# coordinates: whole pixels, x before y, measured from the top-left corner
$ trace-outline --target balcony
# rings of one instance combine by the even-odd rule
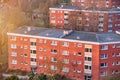
[[[30,46],[30,50],[36,50],[36,46]]]
[[[30,65],[35,66],[37,66],[37,62],[32,62],[31,60]]]
[[[92,74],[92,70],[84,69],[84,73],[87,74]]]
[[[97,26],[102,27],[103,27],[103,23],[101,23]]]
[[[65,20],[64,23],[64,24],[68,24],[69,22]]]
[[[36,54],[30,54],[30,58],[36,58]]]
[[[102,21],[104,20],[104,18],[100,18],[97,20]]]
[[[87,65],[91,65],[92,63],[92,61],[85,61],[84,64]]]
[[[64,19],[68,19],[68,16],[66,15],[65,14]]]
[[[92,53],[90,52],[85,52],[85,57],[92,57]]]
[[[98,30],[99,32],[103,32],[103,30],[104,32],[103,27],[99,27]]]

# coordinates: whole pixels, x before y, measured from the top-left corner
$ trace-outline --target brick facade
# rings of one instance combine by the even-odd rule
[[[70,29],[74,29],[86,31],[92,31],[93,33],[93,31],[97,32],[95,31],[102,32],[112,32],[120,29],[120,12],[118,11],[108,12],[110,11],[96,11],[92,10],[94,11],[90,10],[72,10],[72,9],[70,10],[58,8],[59,9],[54,8],[50,8],[50,24],[56,27],[56,28],[60,28],[62,29],[66,28]],[[75,20],[74,17],[77,17]],[[76,22],[73,21],[76,20]]]
[[[91,7],[104,8],[109,8],[116,7],[120,7],[120,3],[119,0],[71,0],[71,4],[76,6],[83,7]]]
[[[77,40],[65,39],[47,37],[33,36],[35,35],[32,36],[24,34],[19,34],[13,33],[15,34],[9,34],[8,32],[8,68],[11,69],[18,69],[28,71],[32,70],[38,73],[54,74],[57,73],[63,74],[75,79],[82,80],[99,80],[103,77],[107,75],[111,75],[118,74],[120,71],[119,66],[120,68],[120,43],[118,42],[114,42],[102,43],[86,41]]]

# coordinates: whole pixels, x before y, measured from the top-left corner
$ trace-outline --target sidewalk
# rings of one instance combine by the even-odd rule
[[[18,78],[21,79],[28,79],[30,77],[26,76],[17,75]],[[12,74],[4,74],[3,72],[2,76],[6,78],[12,76]]]

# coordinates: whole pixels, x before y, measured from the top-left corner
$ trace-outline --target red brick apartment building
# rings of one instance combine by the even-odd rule
[[[90,7],[76,7],[77,4],[81,4],[79,2],[80,0],[76,0],[72,0],[73,6],[71,5],[63,5],[49,8],[50,17],[49,20],[50,18],[50,23],[51,25],[56,27],[57,28],[66,28],[67,25],[67,28],[72,29],[78,28],[76,29],[79,30],[86,31],[103,32],[110,32],[115,31],[119,29],[120,29],[120,7],[117,6],[118,7],[103,8],[105,7],[100,8],[94,7],[96,8]],[[119,3],[120,3],[120,1],[116,1],[116,4]],[[102,4],[103,7],[103,3],[99,3],[100,5]],[[101,1],[105,1],[103,0],[98,0]],[[75,20],[74,17],[77,17]],[[107,2],[109,1],[107,0],[106,0]],[[110,1],[109,3],[112,1],[108,0]],[[115,0],[114,0],[113,4],[115,1]],[[87,2],[87,1],[84,2],[88,3]],[[83,1],[85,0],[81,0],[82,1]],[[89,1],[91,0],[87,0]],[[118,5],[120,6],[120,4]]]
[[[91,7],[104,8],[109,8],[120,7],[120,1],[118,0],[71,0],[71,4],[76,6],[83,7]]]
[[[116,31],[116,33],[107,33],[109,32],[102,33],[75,31],[71,30],[65,31],[67,30],[52,29],[33,27],[29,27],[25,26],[27,27],[21,27],[11,32],[7,32],[8,38],[8,68],[11,69],[18,69],[28,71],[32,70],[38,73],[54,74],[55,73],[64,74],[72,78],[75,78],[75,80],[99,80],[103,77],[107,75],[112,75],[119,74],[120,72],[120,32]]]

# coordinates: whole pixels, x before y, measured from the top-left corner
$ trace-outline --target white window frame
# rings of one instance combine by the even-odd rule
[[[62,53],[62,55],[69,55],[69,51],[65,50],[63,50]]]
[[[16,49],[17,48],[16,44],[12,44],[9,46],[13,49]]]
[[[17,60],[11,60],[11,64],[17,64]]]
[[[15,52],[11,52],[11,56],[17,56],[17,53]]]

